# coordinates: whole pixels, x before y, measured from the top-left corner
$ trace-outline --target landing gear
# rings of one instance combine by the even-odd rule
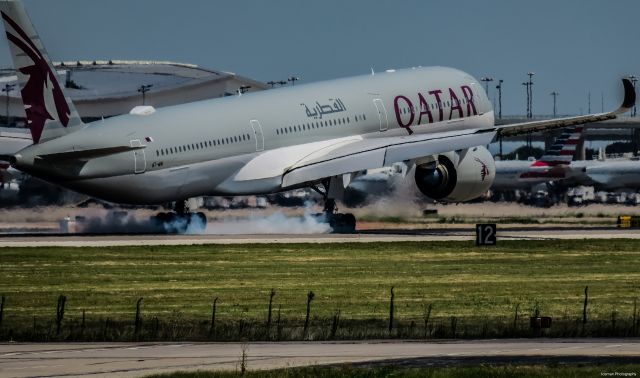
[[[207,220],[206,215],[201,212],[194,213],[189,211],[187,204],[187,201],[176,201],[174,208],[174,212],[165,213],[165,212],[158,213],[156,216],[152,217],[152,222],[155,226],[155,231],[160,233],[173,234],[196,233],[202,232],[206,228]]]
[[[335,194],[331,190],[331,180],[326,180],[322,182],[322,188],[316,187],[311,188],[324,197],[324,206],[323,213],[317,215],[323,222],[328,223],[331,228],[333,233],[343,233],[341,234],[355,233],[356,227],[356,219],[354,215],[350,213],[343,214],[337,212],[338,210],[336,204],[335,197],[329,194]]]

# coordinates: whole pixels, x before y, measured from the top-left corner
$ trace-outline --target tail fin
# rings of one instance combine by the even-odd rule
[[[581,139],[583,131],[583,126],[574,126],[565,128],[560,136],[556,138],[556,139],[552,146],[546,150],[544,154],[538,162],[544,163],[546,165],[552,166],[564,164],[567,165],[573,160],[579,140]]]
[[[40,39],[29,17],[20,1],[11,1],[1,0],[0,5],[0,10],[17,75],[28,123],[34,144],[39,142],[57,138],[75,131],[83,126],[79,115],[70,99],[65,95],[63,87],[59,84],[56,72]]]

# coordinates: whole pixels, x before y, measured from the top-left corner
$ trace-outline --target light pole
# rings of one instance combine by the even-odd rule
[[[636,83],[638,80],[638,78],[634,75],[631,75],[628,77],[631,81],[635,92]],[[636,106],[634,103],[633,111],[631,112],[631,116],[634,117],[636,116]]]
[[[272,87],[270,88],[274,88],[274,86],[278,83],[275,81],[270,81],[266,83],[268,84]]]
[[[6,93],[6,125],[9,126],[10,124],[9,102],[10,101],[9,92],[13,90],[15,88],[15,84],[5,84],[4,88],[1,91]]]
[[[291,82],[292,86],[294,86],[296,81],[300,80],[300,78],[295,76],[292,76],[288,78],[287,81]]]
[[[489,82],[492,82],[493,80],[493,78],[491,77],[483,77],[479,80],[485,83],[485,90],[488,97],[489,95],[488,88]]]
[[[502,117],[502,102],[501,104],[502,96],[502,84],[504,80],[500,79],[499,78],[497,87],[496,88],[498,91],[498,118],[501,119]]]
[[[523,82],[522,85],[526,87],[526,118],[531,118],[529,117],[530,111],[530,93],[529,89],[530,85],[528,82]]]
[[[557,97],[559,94],[558,92],[554,91],[549,94],[552,96],[553,96],[553,116],[555,119],[557,112],[556,104],[557,98]]]
[[[533,87],[532,77],[536,74],[533,72],[528,72],[527,75],[529,76],[528,87],[527,85],[528,93],[528,99],[529,97],[528,103],[529,113],[528,118],[533,118],[532,99],[532,85]]]
[[[150,85],[142,85],[138,88],[138,92],[141,93],[142,93],[142,105],[144,106],[146,102],[146,92],[148,92],[153,86],[153,84],[148,84]]]

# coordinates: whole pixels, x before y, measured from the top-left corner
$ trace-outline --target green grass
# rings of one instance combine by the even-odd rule
[[[389,288],[394,285],[396,318],[413,328],[421,325],[426,304],[432,304],[432,319],[439,319],[449,327],[451,317],[456,317],[461,325],[472,323],[489,323],[493,318],[510,325],[518,304],[522,321],[537,307],[542,315],[573,321],[582,317],[584,286],[589,285],[589,320],[610,323],[613,311],[617,322],[633,318],[634,300],[640,296],[640,241],[630,240],[575,241],[501,241],[497,247],[477,247],[470,242],[233,245],[164,247],[56,248],[0,248],[0,294],[6,296],[4,327],[32,326],[33,318],[54,320],[58,294],[67,296],[65,319],[79,320],[84,309],[88,320],[130,321],[134,317],[136,300],[142,296],[142,314],[147,319],[157,317],[163,321],[190,321],[204,323],[210,318],[212,299],[218,296],[217,317],[219,321],[266,321],[269,290],[274,287],[274,324],[278,307],[283,318],[304,321],[307,291],[313,290],[312,316],[329,320],[339,308],[341,322],[374,319],[384,325],[389,313]]]
[[[370,369],[366,368],[336,367],[331,368],[315,367],[282,369],[266,371],[248,371],[243,376],[249,378],[278,378],[283,377],[288,378],[292,377],[311,378],[348,377],[363,378],[396,377],[416,378],[420,377],[439,378],[458,377],[467,378],[502,378],[521,377],[526,378],[567,377],[565,378],[602,377],[601,373],[631,373],[640,374],[640,365],[623,365],[619,366],[613,365],[589,366],[554,366],[541,365],[537,366],[497,366],[463,367],[413,368],[397,368],[391,367]],[[183,372],[149,376],[156,378],[229,378],[241,376],[238,372],[204,372],[182,373]]]

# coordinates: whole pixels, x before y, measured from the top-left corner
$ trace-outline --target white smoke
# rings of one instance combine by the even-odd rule
[[[123,234],[152,233],[157,232],[158,228],[151,221],[149,217],[137,217],[136,215],[125,212],[117,211],[111,211],[101,216],[83,217],[76,217],[75,222],[75,233],[104,234]]]
[[[269,215],[260,214],[251,214],[245,218],[224,218],[216,220],[209,220],[206,228],[203,233],[207,234],[234,235],[241,234],[319,234],[332,232],[332,230],[328,223],[324,223],[324,216],[319,216],[314,214],[310,206],[306,206],[303,215],[286,215],[281,211],[277,211]]]
[[[411,217],[421,217],[423,209],[429,207],[429,201],[417,188],[414,181],[414,167],[405,176],[400,174],[389,177],[388,184],[391,189],[389,192],[381,196],[371,196],[369,203],[362,207],[357,209],[350,210],[360,217],[372,217],[376,218],[389,217],[398,217],[402,218]]]

